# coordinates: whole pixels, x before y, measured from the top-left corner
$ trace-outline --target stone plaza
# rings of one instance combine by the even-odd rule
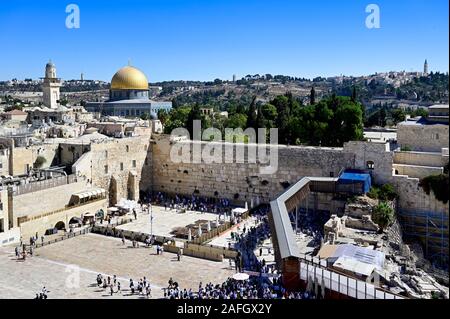
[[[124,246],[120,239],[93,234],[88,234],[69,239],[37,249],[33,257],[29,257],[24,261],[15,259],[13,247],[0,247],[0,267],[8,276],[0,276],[0,298],[33,298],[45,286],[49,293],[49,298],[75,299],[94,298],[144,298],[143,296],[131,295],[128,286],[131,277],[135,283],[144,276],[151,282],[152,292],[152,298],[162,298],[164,294],[163,290],[171,277],[184,289],[197,289],[200,282],[204,284],[211,282],[215,284],[221,283],[234,274],[234,270],[230,268],[228,262],[217,262],[184,256],[177,262],[177,255],[170,253],[156,254],[156,249],[142,246],[134,249],[128,240]],[[115,294],[111,297],[108,289],[104,290],[96,285],[96,275],[101,274],[108,276],[116,275],[122,286],[122,294]]]

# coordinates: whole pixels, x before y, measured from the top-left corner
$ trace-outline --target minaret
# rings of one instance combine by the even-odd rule
[[[58,107],[60,96],[60,92],[61,80],[56,77],[56,68],[54,64],[50,60],[46,66],[45,75],[42,87],[43,93],[43,104],[48,107],[54,109]]]
[[[424,75],[427,76],[428,76],[429,72],[428,74],[428,64],[427,60],[425,60],[424,67]]]

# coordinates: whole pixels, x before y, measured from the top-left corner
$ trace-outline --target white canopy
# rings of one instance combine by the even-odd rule
[[[249,279],[249,275],[245,273],[235,273],[237,274],[233,275],[233,279],[234,279],[238,281],[244,281]]]
[[[232,211],[232,213],[235,214],[231,216],[241,215],[247,212],[249,210],[245,208],[237,207],[239,208],[234,208]]]

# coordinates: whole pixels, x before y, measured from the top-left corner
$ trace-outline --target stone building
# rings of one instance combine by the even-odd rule
[[[430,107],[428,117],[424,117],[409,119],[398,124],[397,129],[397,139],[398,143],[402,148],[409,149],[413,151],[428,152],[440,152],[444,149],[449,149],[449,124],[448,119],[449,109],[449,105],[436,105]]]
[[[43,79],[43,83],[42,87],[43,93],[43,104],[47,107],[51,109],[56,109],[59,105],[60,95],[61,79],[56,77],[56,68],[54,64],[50,61],[46,64],[45,76]]]
[[[146,115],[155,117],[158,111],[163,110],[169,111],[172,107],[172,102],[160,102],[149,100],[149,87],[148,80],[144,73],[132,66],[125,66],[115,73],[111,81],[111,86],[110,90],[109,101],[105,102],[90,102],[86,104],[85,109],[90,112],[95,112],[105,116],[109,115],[127,117],[138,117]]]

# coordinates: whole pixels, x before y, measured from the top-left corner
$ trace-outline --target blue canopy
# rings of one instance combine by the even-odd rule
[[[346,170],[339,178],[338,183],[343,184],[352,184],[361,183],[364,185],[363,190],[364,193],[370,192],[369,191],[371,187],[371,178],[370,174],[347,171]]]

